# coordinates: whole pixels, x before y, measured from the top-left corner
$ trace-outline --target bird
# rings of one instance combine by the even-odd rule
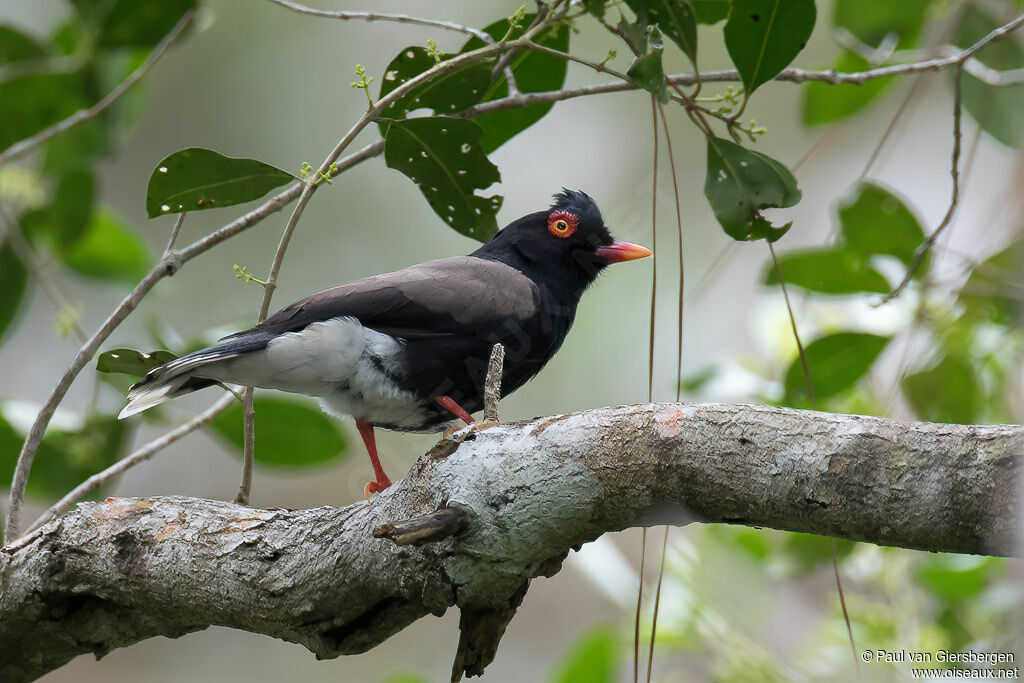
[[[280,390],[317,397],[323,410],[335,417],[352,416],[368,453],[375,478],[364,486],[365,500],[391,486],[377,454],[374,428],[411,432],[438,432],[462,421],[472,425],[472,414],[483,407],[484,384],[490,351],[497,342],[506,347],[501,386],[504,397],[538,374],[566,340],[582,295],[608,265],[652,255],[646,247],[614,240],[595,201],[583,191],[563,189],[547,210],[530,213],[507,225],[469,255],[435,260],[325,289],[284,308],[249,329],[224,337],[215,344],[157,366],[129,389],[121,420],[172,399],[212,385],[231,384]]]

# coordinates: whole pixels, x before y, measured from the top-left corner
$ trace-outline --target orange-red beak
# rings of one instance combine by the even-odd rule
[[[608,263],[615,263],[634,260],[651,256],[652,252],[648,249],[639,245],[626,242],[616,241],[610,245],[597,248],[595,252],[597,256]]]

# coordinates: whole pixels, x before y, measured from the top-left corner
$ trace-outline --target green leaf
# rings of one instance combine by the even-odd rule
[[[14,253],[6,239],[0,248],[0,339],[11,325],[21,307],[27,289],[28,275],[21,262]],[[9,229],[17,229],[13,227]]]
[[[568,69],[568,62],[558,57],[530,50],[522,50],[513,57],[510,64],[518,89],[523,93],[541,92],[558,90],[563,87]],[[513,137],[538,121],[553,107],[553,103],[541,103],[522,108],[515,108],[483,114],[473,119],[484,130],[479,145],[488,155]],[[563,52],[568,52],[570,40],[570,27],[563,23],[552,27],[535,37],[534,42]],[[500,74],[493,84],[489,87],[481,101],[486,102],[508,96],[508,89],[504,74]],[[509,26],[506,18],[486,27],[484,31],[497,40],[505,36]],[[511,39],[519,37],[534,20],[535,14],[527,14],[522,21],[522,27],[512,32]],[[484,43],[475,37],[468,40],[461,50],[462,53],[483,47]]]
[[[82,94],[82,85],[80,75],[76,73],[42,73],[23,76],[0,82],[0,150],[4,150],[20,140],[27,138],[89,105]]]
[[[554,683],[612,683],[619,679],[619,648],[614,630],[608,626],[600,625],[589,629],[574,642],[557,671],[550,680]]]
[[[96,366],[97,371],[107,373],[120,373],[142,378],[151,370],[176,358],[175,354],[165,350],[158,350],[148,353],[126,348],[117,348],[102,353],[98,356]]]
[[[954,555],[941,554],[927,556],[927,561],[918,569],[917,578],[923,587],[947,603],[961,603],[975,598],[995,580],[1005,573],[1005,563],[999,558],[964,555]]]
[[[150,218],[170,213],[225,207],[258,199],[271,190],[295,179],[292,174],[255,159],[230,157],[206,148],[187,148],[174,153],[162,160],[151,174],[147,190],[146,207]]]
[[[1003,144],[1012,147],[1020,147],[1024,142],[1024,83],[999,87],[988,85],[965,72],[962,77],[962,105],[987,133]],[[1018,40],[1012,37],[991,43],[977,52],[974,57],[990,68],[1002,71],[1024,67],[1024,52]],[[994,19],[984,11],[972,4],[967,6],[954,37],[954,43],[961,48],[969,47],[1003,23]]]
[[[833,25],[847,30],[862,42],[872,47],[877,47],[890,35],[895,35],[898,40],[896,47],[900,49],[908,49],[915,45],[932,0],[900,0],[896,2],[889,0],[836,0],[833,12]]]
[[[802,114],[804,124],[810,126],[826,124],[841,120],[858,112],[872,102],[891,82],[891,77],[870,80],[860,84],[842,84],[834,85],[824,82],[809,82],[804,91]],[[861,57],[851,52],[844,52],[829,68],[841,73],[858,72],[870,69],[873,66]]]
[[[704,190],[717,219],[727,234],[737,240],[767,239],[774,242],[787,231],[791,224],[776,228],[760,214],[760,210],[768,207],[785,208],[793,206],[800,201],[801,193],[793,176],[785,166],[768,156],[745,148],[728,140],[712,136],[707,139],[707,172]]]
[[[893,256],[909,267],[917,249],[925,239],[924,231],[919,220],[907,206],[903,199],[890,190],[871,182],[863,182],[855,186],[854,192],[839,205],[839,216],[843,238],[851,249],[866,256],[883,255]],[[927,271],[926,260],[917,271],[916,276],[923,276]]]
[[[773,78],[790,63],[805,46],[814,26],[816,14],[814,0],[732,0],[729,17],[724,29],[725,43],[731,58],[739,71],[747,96],[751,95],[759,86]]]
[[[46,56],[46,52],[33,38],[10,26],[0,24],[0,66],[10,64],[18,61],[43,58]]]
[[[902,390],[920,420],[933,422],[970,424],[975,422],[979,412],[980,387],[970,362],[963,358],[947,355],[932,368],[906,376],[902,382]]]
[[[50,234],[59,248],[71,246],[84,236],[89,223],[92,212],[95,193],[95,183],[91,173],[83,169],[69,171],[61,177],[56,189],[49,214],[50,226]]]
[[[825,562],[830,562],[832,558],[832,539],[826,536],[796,532],[786,533],[782,548],[782,552],[787,561],[792,576],[803,576],[809,574]],[[845,539],[834,539],[837,559],[841,560],[851,553],[855,542]]]
[[[255,443],[254,460],[265,465],[289,467],[300,467],[324,463],[342,457],[346,448],[346,441],[337,423],[310,402],[276,397],[257,397],[254,402],[255,414]],[[211,422],[210,427],[241,455],[243,448],[243,414],[241,405],[236,402]]]
[[[832,397],[853,386],[866,374],[891,338],[865,333],[841,332],[818,338],[804,349],[815,398],[819,401]],[[800,359],[796,357],[786,372],[785,381],[786,400],[791,404],[804,403],[809,397]]]
[[[1024,240],[1018,239],[974,268],[958,295],[958,302],[965,307],[965,314],[971,318],[989,321],[999,325],[1017,327],[1024,326],[1024,299],[1020,296],[1024,288],[1024,272],[1021,267],[1024,262]]]
[[[499,170],[489,160],[480,145],[482,131],[476,123],[467,120],[445,117],[411,119],[391,125],[386,138],[384,153],[386,165],[402,172],[418,185],[432,208],[448,225],[462,234],[484,242],[497,231],[496,214],[503,198],[499,196],[483,197],[475,194],[475,189],[484,189],[500,180]]]
[[[444,115],[460,112],[478,103],[485,95],[491,80],[492,62],[478,62],[445,74],[417,87],[385,109],[381,115],[386,118],[403,119],[416,109],[430,109],[436,114]],[[425,48],[413,46],[403,49],[388,65],[380,83],[379,100],[403,84],[434,67],[437,63]],[[387,131],[387,124],[383,122],[379,124],[383,136]]]
[[[729,0],[689,0],[694,12],[695,18],[698,24],[712,25],[724,19],[728,16],[730,5]]]
[[[71,424],[47,429],[36,455],[26,492],[31,496],[47,500],[57,499],[89,477],[103,470],[118,460],[128,443],[128,425],[110,416],[94,415],[87,418],[72,417]],[[16,412],[31,419],[35,412],[29,415],[22,403],[6,402],[0,404],[0,481],[11,481],[25,433],[13,425]],[[105,495],[101,488],[88,497],[92,499]]]
[[[787,253],[778,257],[779,268],[787,285],[797,286],[807,290],[825,294],[840,295],[858,294],[865,292],[884,294],[891,290],[890,284],[884,276],[872,267],[866,257],[846,248],[839,247],[830,249],[813,249]],[[766,265],[763,280],[764,285],[778,285],[779,281],[774,264],[770,262]]]
[[[155,2],[144,0],[113,0],[104,14],[96,44],[101,48],[146,47],[155,46],[177,23],[186,12],[196,6],[196,0],[162,0]]]
[[[667,83],[663,69],[662,57],[663,51],[663,42],[661,34],[657,27],[652,26],[648,33],[646,42],[647,46],[646,54],[636,57],[628,69],[627,74],[638,86],[656,96],[663,105],[671,101]]]
[[[697,35],[695,14],[689,0],[626,0],[629,5],[645,25],[657,25],[663,34],[672,39],[695,66],[697,62]]]
[[[133,282],[142,277],[148,270],[149,260],[145,243],[112,213],[105,210],[94,211],[84,233],[77,242],[60,252],[59,257],[64,264],[84,275],[104,279],[118,279]]]

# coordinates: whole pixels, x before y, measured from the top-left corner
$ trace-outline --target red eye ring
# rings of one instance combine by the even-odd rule
[[[564,210],[557,210],[550,213],[548,220],[548,230],[553,236],[564,239],[570,237],[577,229],[579,222],[579,218],[571,212]]]

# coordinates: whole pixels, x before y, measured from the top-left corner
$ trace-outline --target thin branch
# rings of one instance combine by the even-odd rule
[[[222,397],[208,409],[188,420],[169,432],[137,449],[129,455],[102,471],[88,478],[50,507],[26,530],[27,535],[48,522],[93,491],[138,464],[149,460],[158,452],[208,424],[229,407],[236,398],[229,393]]]
[[[670,526],[665,524],[661,553],[652,619],[652,623],[649,646],[646,679],[646,683],[650,683],[653,669],[653,657],[657,624],[660,604],[660,598],[665,566],[665,562],[667,551],[667,544]]]
[[[488,44],[493,44],[493,38],[481,30],[454,22],[394,13],[385,13],[365,11],[333,10],[324,10],[313,8],[288,0],[269,0],[275,4],[300,14],[311,16],[341,20],[362,20],[368,22],[380,21],[401,23],[425,26],[458,32],[476,37]]]
[[[251,490],[255,443],[255,422],[254,387],[247,387],[242,391],[243,421],[243,462],[242,473],[238,491],[234,502],[241,505],[249,505]]]
[[[944,230],[949,226],[958,206],[960,191],[959,163],[962,135],[961,130],[962,108],[961,86],[963,71],[963,67],[958,67],[955,72],[954,85],[953,136],[954,140],[950,172],[952,179],[951,199],[947,211],[939,225],[916,249],[912,260],[903,278],[899,284],[879,301],[876,305],[881,305],[890,301],[900,294],[917,272],[923,260]]]
[[[170,46],[193,20],[198,10],[192,9],[186,12],[174,27],[156,46],[147,59],[105,97],[91,107],[82,110],[32,136],[12,145],[0,153],[0,166],[22,156],[45,142],[69,129],[95,117],[104,111],[140,80],[161,58]]]

